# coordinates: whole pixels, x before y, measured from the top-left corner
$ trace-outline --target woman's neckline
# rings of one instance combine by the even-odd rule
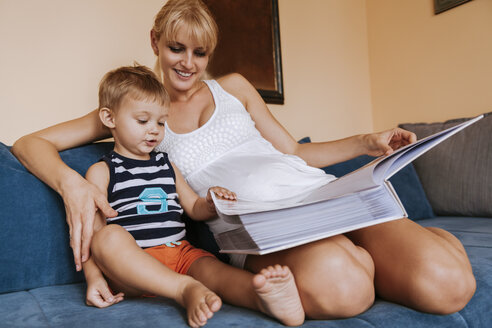
[[[212,114],[208,120],[205,123],[199,127],[189,132],[181,133],[177,133],[172,130],[169,126],[166,120],[165,124],[166,132],[167,133],[171,133],[169,134],[180,136],[184,136],[191,135],[198,132],[203,129],[211,123],[215,117],[218,111],[219,107],[215,94],[212,87],[211,86],[211,82],[212,84],[214,80],[203,80],[209,91],[211,93],[214,104],[214,110]],[[219,83],[215,81],[215,83],[217,83],[218,84]]]

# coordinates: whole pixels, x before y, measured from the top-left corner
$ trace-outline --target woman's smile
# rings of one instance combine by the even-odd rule
[[[191,72],[186,72],[181,70],[175,69],[174,70],[178,75],[179,76],[184,78],[188,78],[192,76],[194,74]]]

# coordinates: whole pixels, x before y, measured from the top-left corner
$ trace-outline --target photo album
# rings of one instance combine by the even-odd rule
[[[240,194],[236,201],[230,201],[217,198],[212,194],[219,218],[230,224],[232,229],[214,235],[221,252],[226,253],[267,254],[358,229],[401,218],[408,217],[405,209],[388,179],[412,161],[448,138],[481,119],[482,115],[412,143],[395,151],[389,155],[377,158],[368,164],[329,183],[301,197],[295,202],[253,202],[240,199]]]

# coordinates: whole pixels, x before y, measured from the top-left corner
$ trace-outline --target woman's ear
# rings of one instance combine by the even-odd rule
[[[150,31],[151,45],[154,53],[157,57],[159,55],[159,51],[158,44],[157,46],[159,40],[156,35],[153,29]]]
[[[114,117],[114,111],[106,107],[104,107],[99,109],[99,116],[102,123],[107,127],[111,129],[115,128]]]

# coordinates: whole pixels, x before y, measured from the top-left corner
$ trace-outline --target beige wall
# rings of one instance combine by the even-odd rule
[[[438,15],[433,15],[433,0],[279,0],[280,21],[285,97],[285,105],[269,105],[273,113],[296,139],[308,135],[317,141],[337,138],[353,134],[392,127],[400,122],[435,121],[464,116],[471,116],[492,110],[492,44],[492,0],[475,0]],[[78,1],[56,0],[0,0],[0,108],[2,115],[0,122],[0,141],[11,145],[21,135],[85,114],[97,105],[97,85],[102,75],[109,69],[137,61],[151,67],[155,61],[147,40],[153,17],[162,4],[163,0],[94,0]]]
[[[134,60],[153,67],[154,58],[147,39],[155,13],[165,1],[159,0],[80,0],[0,0],[0,108],[2,115],[0,122],[0,141],[10,145],[22,135],[84,114],[97,106],[97,84],[106,71],[117,66],[131,64]],[[309,135],[315,140],[324,140],[372,130],[365,0],[279,0],[285,96],[285,106],[269,106],[277,118],[297,138]]]
[[[372,130],[372,122],[367,37],[366,9],[364,0],[279,0],[282,57],[285,89],[285,104],[281,106],[270,106],[273,113],[292,134],[296,139],[308,135],[315,141],[320,141],[342,137]]]
[[[433,14],[433,0],[367,0],[368,29],[374,126],[376,130],[391,127],[400,122],[429,122],[461,117],[468,117],[492,110],[492,0],[474,0],[438,15]]]
[[[154,57],[149,44],[149,33],[154,16],[162,4],[162,0],[145,0],[145,6],[142,1],[128,0],[86,0],[82,1],[70,0],[0,0],[0,109],[2,114],[0,122],[0,141],[11,145],[19,136],[84,114],[97,107],[97,93],[99,80],[106,71],[117,66],[131,64],[134,60],[146,65],[153,65]]]

